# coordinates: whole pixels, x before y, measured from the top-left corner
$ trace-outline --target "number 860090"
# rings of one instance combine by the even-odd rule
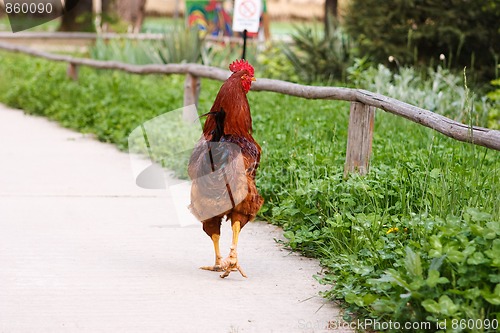
[[[52,13],[53,7],[51,3],[29,3],[5,3],[5,10],[7,14],[33,14],[37,13],[41,14],[46,13]]]

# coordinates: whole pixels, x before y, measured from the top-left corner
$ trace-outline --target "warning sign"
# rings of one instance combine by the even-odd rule
[[[235,0],[234,10],[233,15],[233,31],[240,32],[246,30],[254,33],[258,32],[259,28],[260,19],[262,8],[262,0]]]

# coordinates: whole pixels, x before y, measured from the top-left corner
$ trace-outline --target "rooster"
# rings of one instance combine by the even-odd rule
[[[229,65],[232,74],[221,87],[209,112],[202,116],[207,116],[203,129],[203,134],[193,150],[188,167],[188,174],[192,181],[190,210],[195,217],[202,222],[203,230],[212,240],[215,252],[215,265],[199,267],[206,270],[223,272],[219,277],[226,278],[232,270],[238,270],[243,277],[247,277],[238,262],[237,251],[238,238],[241,230],[250,220],[254,219],[264,200],[258,193],[255,182],[256,171],[260,163],[261,148],[252,136],[252,122],[249,105],[246,95],[255,79],[253,67],[246,60],[237,60]],[[223,260],[219,248],[220,228],[224,217],[231,221],[232,233],[232,243],[228,257]]]

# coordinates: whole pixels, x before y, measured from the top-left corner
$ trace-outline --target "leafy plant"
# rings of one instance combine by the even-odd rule
[[[493,106],[489,111],[488,116],[488,127],[494,129],[500,129],[500,79],[492,80],[492,84],[498,88],[488,93],[487,97],[491,102]]]
[[[174,27],[169,31],[164,33],[163,38],[159,40],[142,40],[120,39],[112,39],[105,41],[101,39],[97,39],[95,44],[90,50],[90,55],[93,59],[112,61],[117,61],[139,65],[150,64],[187,63],[201,63],[212,66],[227,68],[227,64],[240,57],[242,52],[240,44],[227,43],[224,41],[220,42],[206,41],[202,39],[197,31],[193,29],[183,29]],[[254,45],[248,45],[246,58],[251,62],[256,64],[257,47]]]
[[[159,64],[163,63],[158,51],[152,43],[140,41],[135,41],[128,39],[114,39],[106,41],[102,39],[98,38],[94,46],[90,48],[90,55],[93,59],[109,61],[117,61],[127,63],[140,65],[151,64]]]
[[[193,63],[198,62],[201,58],[201,53],[202,41],[198,32],[196,29],[175,29],[170,34],[166,34],[164,39],[160,40],[157,46],[158,54],[164,63],[179,63],[186,62]]]
[[[326,82],[334,80],[344,80],[346,76],[346,70],[350,63],[352,55],[352,47],[350,39],[343,31],[340,27],[331,27],[330,33],[326,34],[316,26],[312,28],[308,27],[297,27],[295,32],[292,36],[293,42],[292,46],[284,46],[283,51],[293,65],[297,74],[301,80],[308,83],[317,82]]]
[[[495,319],[498,314],[500,302],[500,291],[497,287],[500,249],[499,244],[500,229],[498,222],[491,221],[491,215],[472,208],[466,208],[461,218],[450,216],[444,220],[416,216],[411,220],[407,221],[410,234],[418,230],[425,232],[425,237],[419,237],[407,245],[404,252],[397,257],[394,264],[395,268],[386,269],[378,278],[366,280],[370,296],[357,295],[352,298],[354,302],[361,303],[360,299],[365,301],[362,306],[371,308],[371,312],[383,320],[394,318],[395,308],[397,317],[409,322],[428,321],[434,323],[447,321],[450,325],[454,320],[483,319]]]
[[[410,67],[401,67],[396,73],[383,65],[373,66],[364,58],[355,60],[353,65],[347,69],[349,74],[348,81],[356,87],[370,90],[429,110],[446,116],[464,123],[469,123],[472,111],[472,124],[489,128],[488,118],[494,113],[495,100],[491,92],[489,100],[485,97],[479,98],[473,94],[471,104],[473,110],[468,109],[468,92],[465,86],[464,78],[459,76],[451,71],[440,66],[423,71]]]
[[[161,64],[191,62],[197,62],[201,60],[201,55],[202,41],[199,36],[198,32],[190,29],[182,29],[174,28],[171,32],[165,33],[163,39],[146,41],[125,39],[113,39],[106,42],[99,38],[89,52],[92,58],[100,60],[111,60],[135,64]]]
[[[284,80],[285,81],[297,82],[299,79],[295,67],[291,63],[283,51],[283,45],[269,47],[262,52],[258,54],[257,59],[258,63],[259,75],[260,76],[267,78]]]

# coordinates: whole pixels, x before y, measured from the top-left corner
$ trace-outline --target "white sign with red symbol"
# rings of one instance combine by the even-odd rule
[[[243,32],[245,29],[249,32],[256,33],[259,29],[260,19],[262,8],[262,0],[235,0],[234,10],[233,15],[233,31],[239,32]]]

